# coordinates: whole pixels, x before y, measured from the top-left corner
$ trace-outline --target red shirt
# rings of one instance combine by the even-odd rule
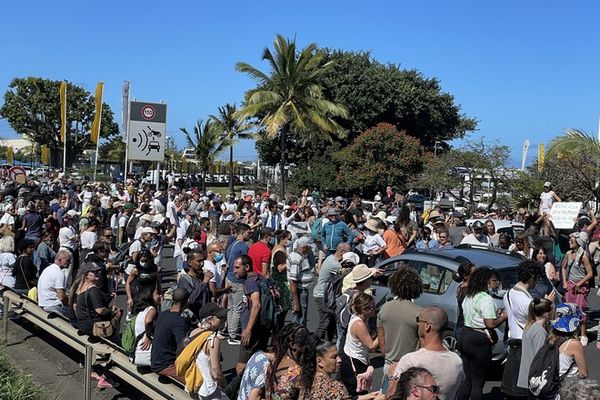
[[[271,250],[263,241],[259,241],[250,246],[248,252],[248,256],[252,259],[253,265],[253,271],[262,276],[263,274],[262,267],[262,263],[270,264],[271,260]]]

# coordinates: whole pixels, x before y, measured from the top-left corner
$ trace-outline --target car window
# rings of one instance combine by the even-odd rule
[[[430,263],[414,260],[410,260],[409,266],[415,269],[421,278],[423,285],[423,291],[427,293],[442,294],[448,289],[452,280],[452,271],[446,268]]]
[[[373,285],[383,286],[387,286],[389,278],[394,272],[400,268],[404,267],[408,267],[409,265],[408,261],[404,260],[400,260],[398,261],[389,263],[384,265],[380,265],[379,268],[383,270],[383,274],[373,277]]]

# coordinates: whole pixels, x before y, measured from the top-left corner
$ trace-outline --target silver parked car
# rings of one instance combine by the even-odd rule
[[[517,282],[517,267],[525,258],[518,254],[495,250],[490,250],[465,246],[461,246],[457,248],[441,250],[410,250],[400,255],[379,262],[376,266],[384,271],[382,275],[374,278],[372,286],[376,304],[378,308],[393,297],[387,285],[388,279],[394,271],[401,267],[410,267],[416,270],[423,282],[423,294],[414,302],[422,307],[437,306],[444,308],[448,315],[450,329],[444,335],[444,343],[451,351],[456,349],[456,340],[453,334],[457,319],[458,309],[456,294],[459,284],[453,278],[459,266],[466,258],[478,267],[487,266],[494,268],[499,274],[500,286],[497,294],[493,295],[496,305],[498,309],[503,307],[502,295]],[[504,360],[507,350],[504,340],[504,324],[496,330],[499,340],[493,351],[493,360],[498,361]]]

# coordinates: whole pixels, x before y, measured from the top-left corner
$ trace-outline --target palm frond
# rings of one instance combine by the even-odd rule
[[[548,157],[558,156],[564,154],[580,155],[584,154],[591,155],[596,155],[600,156],[600,142],[595,138],[585,132],[585,131],[577,129],[567,129],[563,135],[556,138],[552,141],[547,153]]]

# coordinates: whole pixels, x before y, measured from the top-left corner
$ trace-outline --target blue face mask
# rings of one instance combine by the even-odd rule
[[[215,253],[214,256],[215,262],[219,262],[222,261],[223,257],[224,257],[223,253]]]

